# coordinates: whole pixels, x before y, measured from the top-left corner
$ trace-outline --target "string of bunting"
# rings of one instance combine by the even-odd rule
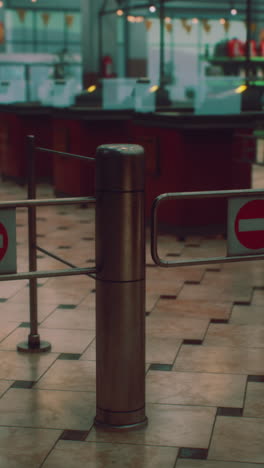
[[[21,23],[24,23],[26,15],[26,10],[22,9],[17,9],[16,11],[18,15],[19,19]]]

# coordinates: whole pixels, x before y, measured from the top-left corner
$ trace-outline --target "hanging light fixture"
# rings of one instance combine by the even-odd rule
[[[238,11],[236,7],[235,6],[234,2],[232,1],[231,0],[230,13],[232,16],[236,16],[238,13]]]
[[[116,1],[118,8],[116,11],[117,16],[122,16],[124,13],[123,8],[122,10],[123,0],[116,0]]]
[[[151,13],[155,13],[157,10],[157,9],[156,5],[152,2],[150,0],[149,5],[149,10]]]

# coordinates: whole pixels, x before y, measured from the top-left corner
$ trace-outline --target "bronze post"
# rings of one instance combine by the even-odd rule
[[[96,288],[96,378],[97,408],[95,424],[109,430],[125,430],[137,428],[147,424],[145,413],[145,213],[144,209],[145,197],[144,151],[142,147],[135,145],[101,145],[97,150],[96,167],[96,265],[97,269]]]

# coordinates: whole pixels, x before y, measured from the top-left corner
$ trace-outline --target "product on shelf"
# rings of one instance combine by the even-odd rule
[[[227,55],[230,57],[237,57],[244,56],[244,46],[242,41],[236,38],[233,38],[227,42]]]

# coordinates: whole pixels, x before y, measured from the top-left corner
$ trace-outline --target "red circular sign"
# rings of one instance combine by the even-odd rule
[[[8,235],[5,227],[1,222],[0,224],[0,261],[3,259],[7,251],[8,247]]]
[[[240,209],[236,217],[235,222],[235,233],[239,242],[246,248],[254,250],[264,248],[264,200],[258,199],[260,200],[252,200],[244,204]]]

